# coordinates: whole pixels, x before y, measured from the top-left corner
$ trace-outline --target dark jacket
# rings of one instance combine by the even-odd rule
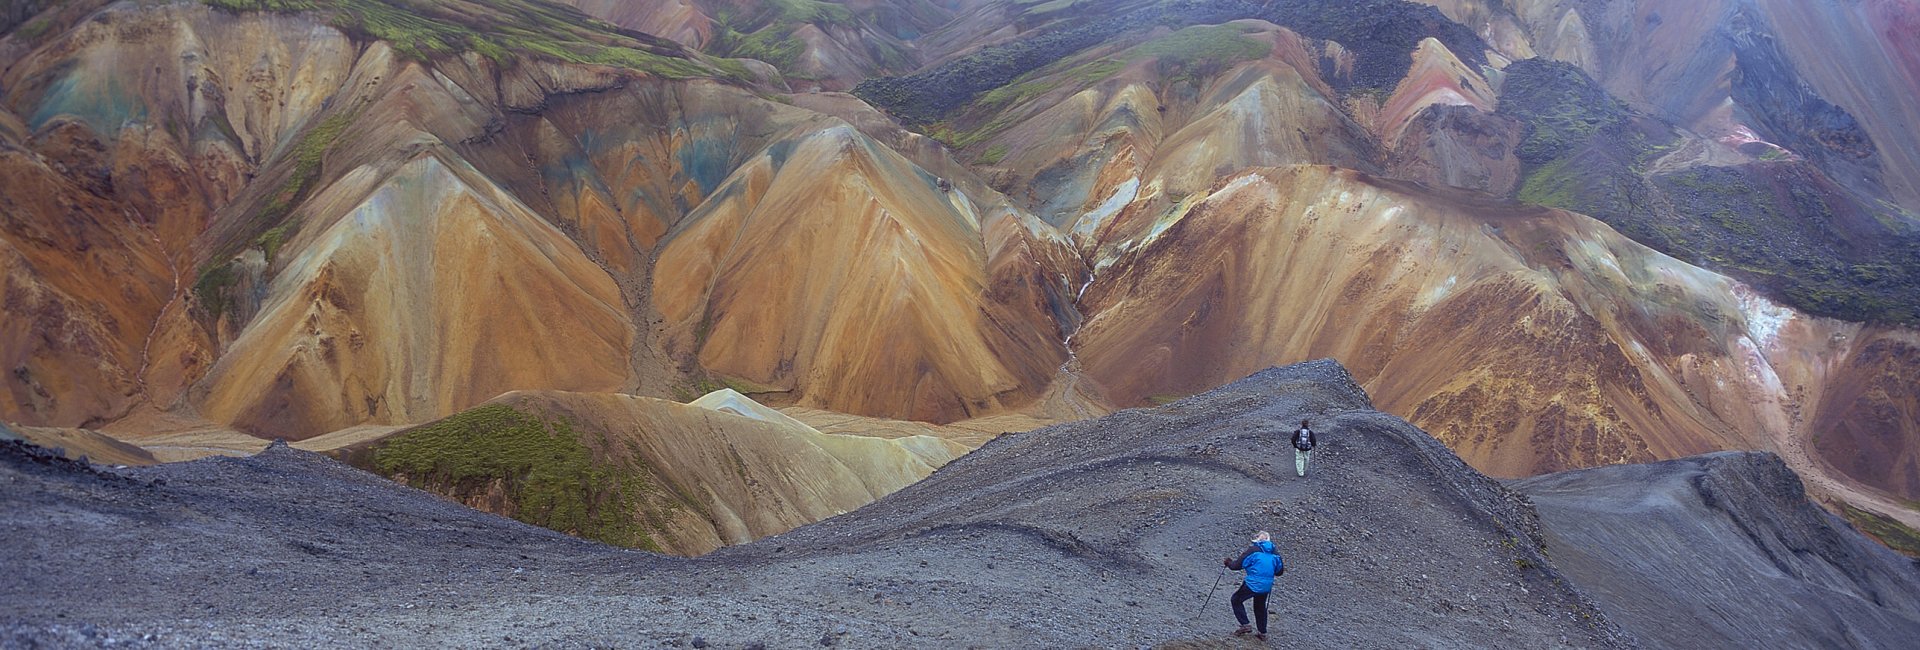
[[[1300,428],[1294,435],[1292,443],[1295,448],[1301,451],[1310,451],[1316,446],[1317,442],[1313,431],[1309,428]]]
[[[1225,564],[1228,569],[1245,570],[1244,583],[1250,591],[1260,594],[1269,593],[1272,589],[1275,577],[1284,574],[1285,569],[1283,560],[1277,553],[1271,541],[1254,542],[1237,558],[1228,558]]]

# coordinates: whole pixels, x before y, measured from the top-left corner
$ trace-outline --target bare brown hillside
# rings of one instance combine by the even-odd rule
[[[519,390],[688,399],[726,387],[778,408],[920,423],[1009,422],[979,436],[1191,396],[1268,365],[1331,356],[1347,364],[1387,410],[1433,432],[1481,470],[1505,477],[1735,449],[1776,451],[1822,492],[1910,521],[1920,473],[1911,353],[1919,283],[1912,57],[1893,37],[1920,18],[1906,3],[1449,1],[1279,4],[1224,0],[1088,3],[679,0],[556,4],[503,0],[383,0],[80,2],[9,9],[0,50],[0,421],[99,431],[154,448],[158,459],[250,451],[277,437],[324,449],[442,420]]]

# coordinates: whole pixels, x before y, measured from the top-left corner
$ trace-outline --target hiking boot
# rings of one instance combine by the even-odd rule
[[[1259,632],[1254,635],[1255,639],[1263,642],[1267,640],[1267,636],[1265,632]]]
[[[1241,636],[1249,634],[1252,630],[1252,626],[1242,624],[1234,633],[1234,635]]]

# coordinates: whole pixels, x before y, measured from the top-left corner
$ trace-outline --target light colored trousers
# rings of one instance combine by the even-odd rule
[[[1306,473],[1309,460],[1310,452],[1296,449],[1296,471],[1298,476],[1304,477]]]

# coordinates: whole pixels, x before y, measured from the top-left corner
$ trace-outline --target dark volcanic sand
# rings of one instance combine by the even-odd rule
[[[1541,549],[1547,539],[1525,498],[1468,468],[1436,441],[1397,418],[1375,412],[1344,370],[1330,361],[1272,370],[1174,404],[1002,437],[921,482],[860,510],[762,541],[691,560],[611,548],[471,510],[317,456],[279,446],[248,459],[223,458],[102,473],[31,456],[16,445],[0,451],[0,541],[7,563],[0,577],[0,646],[129,646],[823,647],[1117,647],[1196,643],[1238,648],[1226,599],[1237,577],[1228,579],[1205,612],[1199,611],[1226,555],[1237,552],[1255,529],[1270,529],[1289,566],[1273,597],[1272,646],[1345,648],[1630,647],[1634,643],[1576,590]],[[1296,478],[1286,438],[1302,417],[1312,417],[1323,438],[1309,478]]]

